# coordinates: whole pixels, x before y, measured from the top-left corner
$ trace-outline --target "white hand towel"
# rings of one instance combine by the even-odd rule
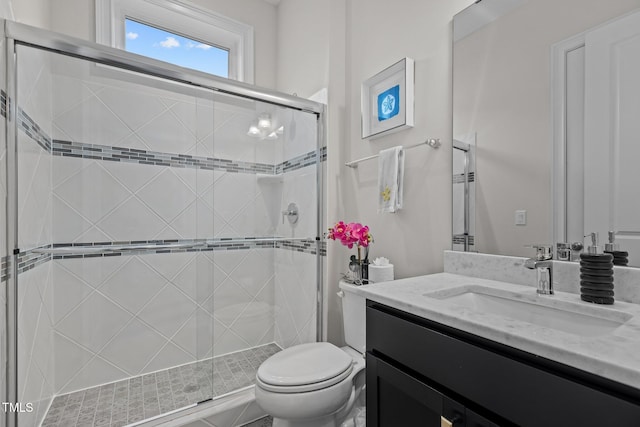
[[[378,170],[378,184],[379,192],[378,196],[379,200],[378,213],[388,212],[393,213],[402,208],[403,204],[404,157],[404,151],[401,145],[387,149],[379,151]]]

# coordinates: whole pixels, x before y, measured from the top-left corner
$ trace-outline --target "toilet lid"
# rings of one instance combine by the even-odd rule
[[[293,387],[320,383],[324,386],[332,385],[333,381],[327,381],[339,377],[348,376],[348,370],[352,369],[352,358],[344,351],[330,343],[322,342],[297,345],[284,350],[272,356],[262,363],[256,375],[262,384],[278,387]]]

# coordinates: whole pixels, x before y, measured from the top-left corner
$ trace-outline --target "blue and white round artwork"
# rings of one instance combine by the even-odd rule
[[[399,85],[396,85],[380,93],[377,98],[378,114],[378,121],[383,121],[391,118],[395,116],[399,113],[400,108],[399,89]]]

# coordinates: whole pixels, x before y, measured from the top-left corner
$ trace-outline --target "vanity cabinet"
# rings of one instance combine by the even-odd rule
[[[498,425],[475,413],[441,392],[433,388],[411,375],[368,353],[366,358],[367,368],[367,425],[378,426],[437,426],[497,427]]]
[[[504,426],[634,426],[640,426],[640,390],[635,389],[456,329],[424,319],[372,301],[367,301],[367,423],[368,427],[425,426],[485,427]]]

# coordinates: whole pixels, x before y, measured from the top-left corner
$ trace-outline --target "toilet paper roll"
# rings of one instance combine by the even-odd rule
[[[390,264],[382,266],[378,266],[371,264],[368,266],[369,278],[373,283],[377,283],[381,282],[394,280],[394,268],[393,264]]]

